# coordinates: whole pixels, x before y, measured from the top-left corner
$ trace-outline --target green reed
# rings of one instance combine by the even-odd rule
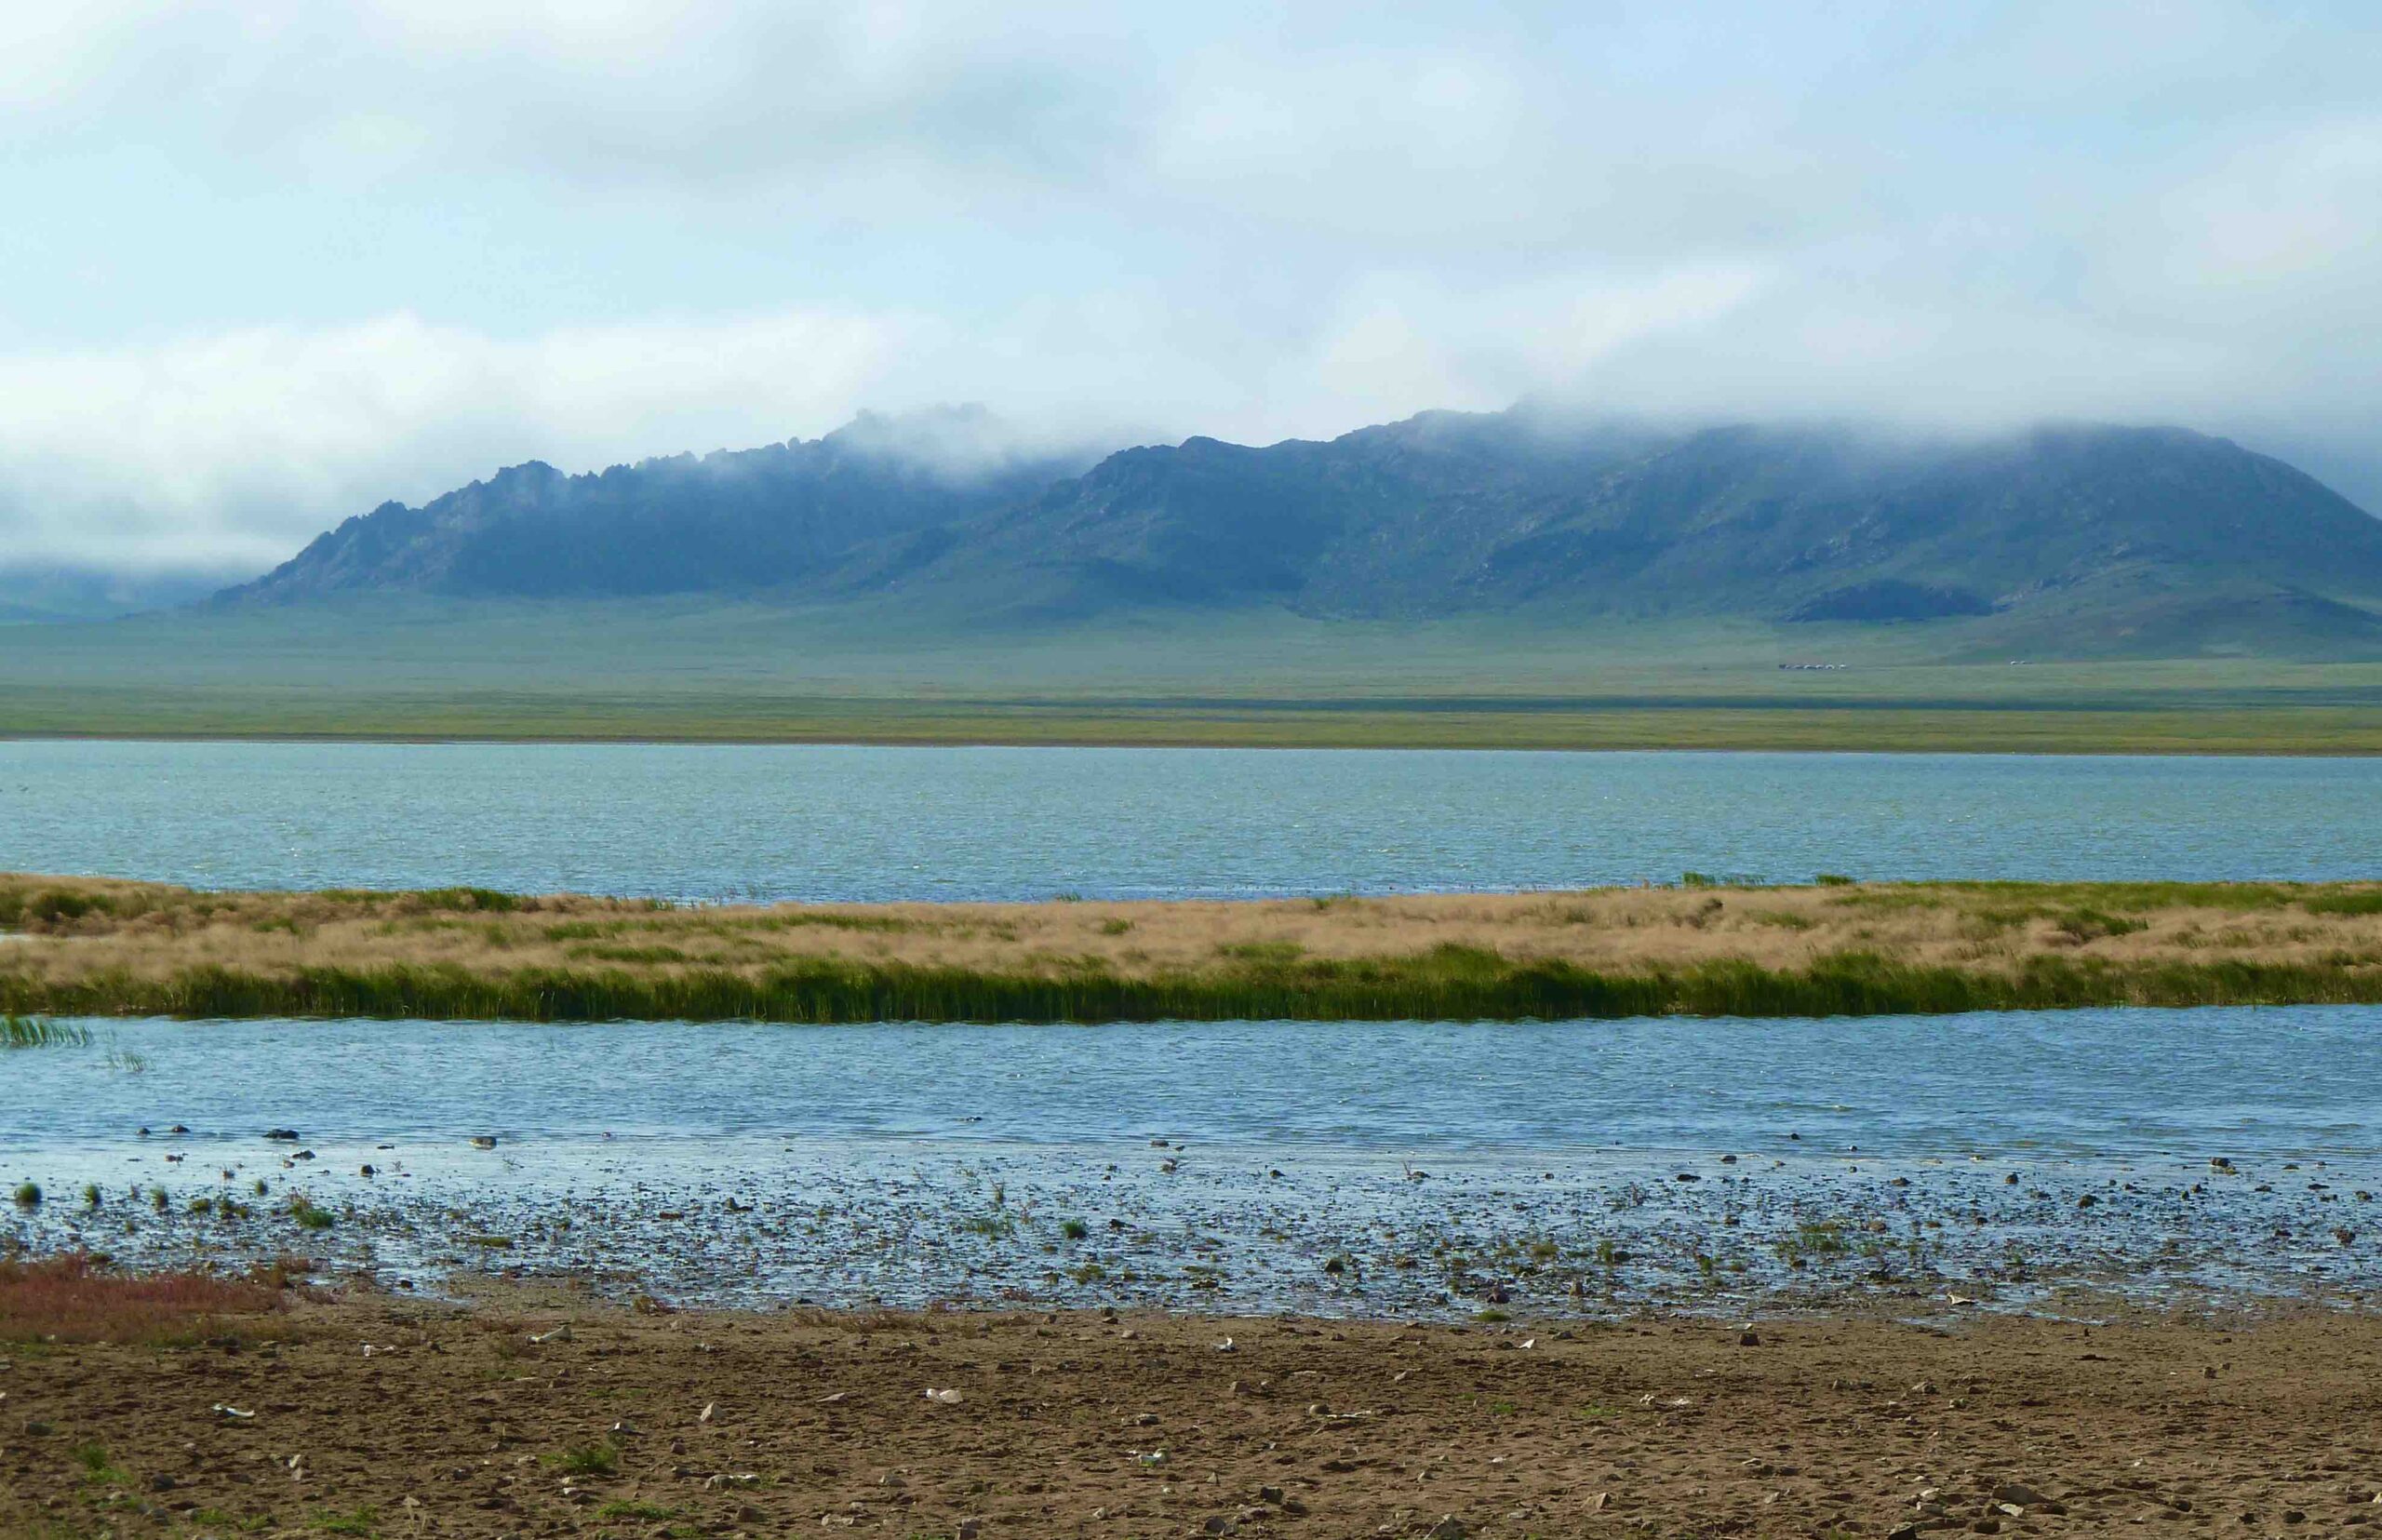
[[[2382,1002],[2382,968],[2343,963],[2182,962],[2040,957],[2006,971],[1911,964],[1867,953],[1838,953],[1806,968],[1773,969],[1737,960],[1606,973],[1559,961],[1515,960],[1485,949],[1452,945],[1412,956],[1333,960],[1252,951],[1196,972],[1127,978],[1091,964],[1060,972],[1010,972],[818,958],[752,973],[694,968],[660,974],[570,967],[480,972],[452,965],[309,969],[284,975],[207,967],[153,979],[105,973],[63,982],[0,978],[0,1009],[89,1015],[153,1014],[189,1017],[325,1016],[549,1021],[751,1020],[817,1024],[884,1021],[1091,1023],[1171,1019],[1513,1020],[1654,1016],[1823,1017],[2134,1005],[2169,1007]],[[84,1029],[42,1024],[20,1029],[45,1041],[88,1041]]]
[[[88,1027],[40,1017],[0,1013],[0,1048],[20,1049],[56,1046],[87,1046],[92,1039]]]

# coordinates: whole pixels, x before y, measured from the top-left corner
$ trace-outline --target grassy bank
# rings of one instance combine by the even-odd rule
[[[465,889],[422,892],[219,893],[95,879],[0,877],[0,925],[20,933],[0,954],[0,1012],[49,1015],[328,1015],[435,1019],[1096,1022],[1161,1019],[1530,1019],[1667,1014],[1800,1016],[2058,1008],[2382,1002],[2382,885],[1862,883],[1829,878],[1807,887],[1728,887],[1692,876],[1674,887],[1575,892],[1277,901],[681,907],[578,896],[526,897]]]

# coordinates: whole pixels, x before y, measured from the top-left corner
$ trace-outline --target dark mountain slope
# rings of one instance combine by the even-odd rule
[[[1745,427],[1667,434],[1624,426],[1579,425],[1522,411],[1488,416],[1433,414],[1334,439],[1248,449],[1205,440],[1115,455],[1087,475],[937,544],[935,558],[874,576],[920,588],[997,579],[1011,600],[1066,611],[1148,602],[1276,602],[1309,613],[1379,616],[1541,608],[1618,613],[1729,613],[1809,620],[1901,620],[2004,610],[2078,587],[2233,595],[2296,593],[2351,604],[2345,625],[2382,600],[2382,524],[2292,468],[2221,440],[2175,430],[2054,428],[1975,444],[1895,441],[1840,431]]]
[[[218,603],[278,602],[363,591],[398,591],[469,596],[608,596],[783,588],[815,579],[857,547],[903,532],[960,520],[1030,494],[1082,462],[1007,452],[985,414],[968,409],[898,418],[865,416],[823,438],[703,456],[682,455],[573,477],[533,461],[412,509],[395,502],[346,521],[264,578],[219,596]]]
[[[1251,448],[1205,438],[1115,453],[1085,471],[979,452],[990,431],[980,414],[948,414],[919,425],[866,419],[821,440],[567,477],[542,465],[521,466],[414,510],[392,505],[334,529],[276,572],[223,598],[247,605],[382,589],[468,596],[604,596],[765,591],[810,605],[887,596],[920,621],[1022,623],[1135,609],[1273,607],[1318,617],[1412,618],[1499,613],[1564,624],[1585,617],[1708,616],[1843,625],[1962,620],[1987,649],[2004,638],[2059,652],[2235,649],[2382,652],[2382,523],[2282,462],[2184,430],[2068,426],[1964,441],[1775,425],[1670,430],[1519,408],[1500,414],[1431,413],[1334,438]]]

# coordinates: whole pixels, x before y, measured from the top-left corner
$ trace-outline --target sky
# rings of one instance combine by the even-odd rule
[[[804,4],[783,0],[83,0],[0,10],[0,563],[255,573],[341,518],[540,458],[567,469],[821,435],[858,412],[978,402],[1045,442],[1316,437],[1433,408],[1494,409],[1529,396],[1664,418],[1872,418],[1966,432],[2069,418],[2184,423],[2286,456],[2382,511],[2382,6],[2356,3],[1571,0],[1564,4]]]

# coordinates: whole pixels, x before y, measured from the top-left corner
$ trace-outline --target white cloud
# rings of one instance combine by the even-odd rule
[[[537,457],[575,472],[654,455],[817,435],[868,406],[898,410],[952,401],[988,402],[1027,442],[1117,445],[1202,431],[1249,438],[1330,435],[1431,406],[1492,408],[1561,383],[1618,347],[1712,324],[1760,288],[1758,273],[1688,269],[1628,279],[1590,275],[1483,292],[1456,291],[1408,275],[1361,275],[1289,345],[1184,313],[1163,290],[1128,287],[1041,302],[966,329],[924,313],[794,313],[573,326],[515,341],[401,315],[340,327],[243,328],[115,352],[0,355],[0,565],[41,558],[145,570],[188,566],[262,569],[329,525],[391,497],[416,502],[503,465]]]
[[[82,0],[0,9],[0,195],[29,211],[0,234],[0,556],[263,565],[325,525],[393,495],[411,502],[532,455],[569,467],[823,432],[858,410],[977,399],[1040,432],[1140,437],[1320,435],[1432,406],[1495,407],[1521,395],[1577,394],[1610,408],[1694,415],[1859,414],[1981,424],[2054,415],[2168,420],[2306,447],[2368,500],[2382,500],[2370,407],[2382,392],[2382,145],[2370,81],[2382,15],[2343,4],[2276,7],[2238,0],[1645,0],[1207,7],[944,0]]]
[[[0,418],[11,425],[0,460],[0,563],[48,558],[133,569],[263,567],[283,558],[317,530],[393,496],[415,502],[506,463],[542,457],[575,470],[686,448],[741,447],[839,421],[850,400],[866,398],[922,328],[909,319],[794,313],[717,321],[578,328],[515,343],[402,315],[320,330],[269,327],[192,338],[145,351],[0,357]]]
[[[2336,273],[2362,281],[2371,276],[2376,249],[2382,247],[2382,118],[2369,117],[2308,127],[2245,149],[2175,192],[2166,201],[2176,280],[2187,283],[2269,285]]]

